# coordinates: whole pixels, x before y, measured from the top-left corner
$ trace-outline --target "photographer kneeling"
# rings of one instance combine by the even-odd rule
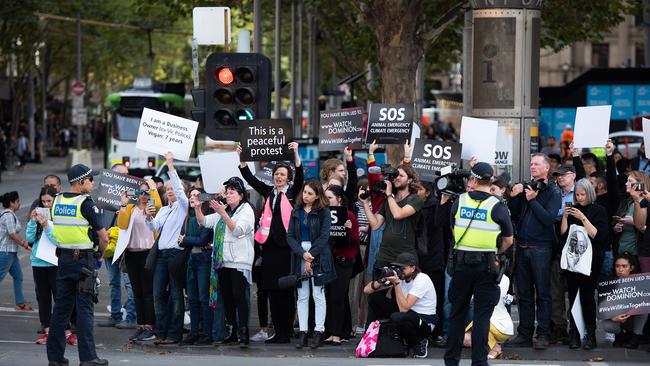
[[[377,319],[384,319],[389,318],[414,354],[418,358],[426,358],[428,353],[428,336],[430,335],[437,318],[435,311],[436,307],[436,291],[432,282],[428,275],[422,273],[416,264],[416,256],[410,253],[401,253],[391,265],[382,269],[382,278],[371,282],[366,285],[364,292],[368,295],[369,317],[373,316]]]

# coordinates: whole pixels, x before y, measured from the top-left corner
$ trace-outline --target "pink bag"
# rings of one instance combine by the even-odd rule
[[[369,356],[376,348],[379,334],[380,322],[376,320],[369,324],[369,326],[358,345],[356,348],[356,356],[360,358],[365,358]]]

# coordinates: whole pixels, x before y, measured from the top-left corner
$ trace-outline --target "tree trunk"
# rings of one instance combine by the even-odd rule
[[[381,0],[360,6],[361,12],[373,31],[378,47],[379,68],[382,92],[382,103],[415,103],[415,84],[417,64],[424,54],[424,50],[417,34],[417,19],[422,9],[422,1],[408,1]],[[403,145],[388,145],[387,150],[389,163],[395,166],[403,160]]]

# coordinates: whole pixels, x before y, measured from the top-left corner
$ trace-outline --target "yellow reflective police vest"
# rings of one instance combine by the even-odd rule
[[[497,252],[497,238],[501,231],[500,225],[493,221],[491,213],[494,207],[500,201],[493,195],[482,201],[473,200],[467,192],[459,196],[459,201],[458,208],[455,214],[454,232],[455,244],[454,249],[469,251]]]
[[[88,234],[90,228],[90,224],[83,216],[81,212],[81,206],[88,196],[86,195],[80,195],[69,198],[65,198],[63,194],[59,194],[55,197],[51,212],[53,227],[53,234],[57,241],[57,246],[61,248],[70,249],[93,249],[93,243]]]

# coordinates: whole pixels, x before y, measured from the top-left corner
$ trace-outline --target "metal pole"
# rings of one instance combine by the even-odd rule
[[[298,117],[297,121],[298,125],[299,136],[302,137],[303,133],[302,126],[303,112],[303,41],[303,5],[301,0],[298,0],[297,9],[298,35],[297,56],[298,60],[297,71],[297,80],[296,84],[297,96],[298,103],[296,111]]]
[[[317,53],[316,42],[316,37],[318,30],[314,14],[308,14],[309,32],[309,50],[308,54],[309,62],[308,74],[309,80],[309,106],[308,129],[308,137],[312,137],[313,126],[316,126],[318,111],[318,65],[316,51]]]
[[[41,96],[42,123],[42,137],[43,151],[45,151],[45,144],[48,140],[47,135],[47,106],[46,102],[47,92],[47,68],[45,64],[46,60],[47,44],[45,44],[42,50],[42,58],[41,63],[42,67]],[[42,161],[45,156],[41,156]]]
[[[295,28],[296,18],[295,14],[296,10],[296,6],[295,1],[291,1],[291,38],[290,61],[291,86],[290,87],[290,113],[293,123],[294,136],[299,136],[299,131],[296,122],[296,86],[295,82],[296,80],[295,55],[296,43]]]
[[[77,64],[76,77],[77,81],[81,81],[81,30],[80,13],[77,13]],[[82,148],[82,126],[78,125],[77,128],[77,147],[80,151]]]
[[[254,24],[253,35],[253,53],[261,53],[262,39],[262,34],[261,11],[261,0],[254,0],[253,11],[253,20]]]
[[[424,94],[424,74],[425,56],[422,56],[421,60],[418,63],[416,71],[416,88],[415,92],[416,98],[416,109],[415,113],[416,121],[419,121],[421,127],[422,125],[422,121]]]
[[[29,133],[30,155],[30,160],[34,161],[36,148],[35,141],[35,101],[34,78],[34,66],[30,65],[30,70],[28,76],[28,121]]]
[[[281,76],[281,29],[280,10],[281,0],[275,0],[275,42],[274,73],[274,90],[275,94],[274,103],[274,118],[280,118],[281,108],[281,92],[280,88],[281,84],[280,82]]]

